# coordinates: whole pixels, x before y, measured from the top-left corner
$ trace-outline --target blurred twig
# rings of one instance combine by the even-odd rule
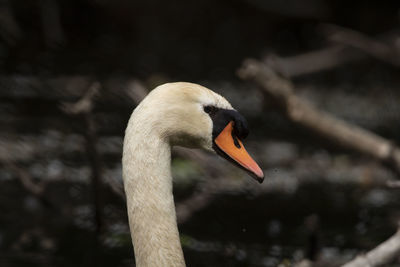
[[[390,188],[393,188],[400,189],[400,181],[387,181],[386,185]]]
[[[208,206],[218,194],[225,192],[229,188],[223,180],[227,173],[220,165],[213,164],[209,161],[213,160],[213,156],[208,155],[204,152],[197,150],[180,148],[178,147],[173,150],[179,156],[193,160],[200,165],[202,170],[206,172],[207,176],[212,177],[200,183],[197,188],[190,197],[180,202],[176,203],[176,210],[178,222],[181,224],[186,222],[190,219],[192,215]]]
[[[86,128],[85,134],[87,154],[88,156],[92,172],[91,178],[91,182],[93,190],[93,198],[95,214],[96,230],[97,234],[99,234],[101,230],[102,226],[102,221],[100,197],[101,169],[101,165],[98,152],[96,148],[97,138],[94,119],[93,116],[92,111],[94,104],[94,98],[98,95],[101,86],[99,82],[94,82],[88,89],[86,93],[75,103],[63,104],[61,108],[67,113],[77,115],[81,114],[85,122]]]
[[[2,163],[13,172],[14,172],[16,176],[24,187],[24,189],[30,193],[38,199],[39,199],[42,204],[47,207],[53,208],[52,204],[44,195],[45,186],[45,182],[41,181],[42,182],[35,183],[33,177],[25,170],[19,167],[14,163],[6,160]]]
[[[390,45],[380,41],[376,40],[365,35],[360,32],[350,29],[329,24],[321,26],[322,31],[324,32],[328,39],[334,42],[349,46],[360,50],[367,54],[380,60],[398,67],[400,66],[400,50],[396,46]]]
[[[120,196],[125,202],[126,198],[124,190],[123,185],[117,181],[114,177],[106,176],[105,177],[106,181],[109,185],[111,189],[115,194],[119,196]]]
[[[211,192],[208,187],[203,189],[204,190],[194,192],[189,198],[182,201],[178,203],[176,203],[176,211],[178,223],[181,224],[186,222],[190,219],[192,215],[208,206],[209,202],[210,204],[214,198],[216,194]]]
[[[100,84],[101,83],[95,82],[89,87],[89,88],[86,92],[77,102],[73,103],[63,103],[61,107],[63,111],[69,114],[75,115],[79,114],[83,114],[91,112],[93,107],[93,99],[99,94]]]
[[[282,112],[291,120],[313,131],[346,147],[371,156],[377,159],[387,163],[399,174],[400,172],[400,149],[391,142],[369,131],[348,123],[322,111],[317,109],[294,94],[294,85],[288,80],[277,74],[271,67],[256,60],[249,59],[244,62],[237,74],[243,79],[252,80],[257,83],[267,97],[274,99],[278,104]]]
[[[11,162],[6,162],[7,166],[15,173],[16,173],[18,178],[21,182],[21,183],[24,187],[26,189],[34,195],[40,198],[41,198],[44,191],[44,187],[42,183],[35,183],[29,173],[21,168],[20,168],[15,164]]]
[[[360,255],[353,260],[343,265],[343,267],[366,267],[366,266],[370,267],[381,266],[389,263],[394,259],[400,255],[400,228],[396,233],[387,240],[382,243],[375,248],[365,254]]]
[[[274,55],[270,55],[264,60],[267,64],[286,77],[294,77],[317,72],[333,68],[349,62],[364,58],[365,56],[361,53],[345,47],[342,44],[325,48],[290,57],[281,57]]]
[[[336,43],[328,47],[292,56],[284,57],[273,55],[269,55],[262,60],[279,73],[289,78],[297,77],[303,75],[310,74],[330,69],[340,66],[347,63],[364,59],[370,55],[384,61],[397,66],[400,61],[400,51],[398,41],[398,36],[397,32],[387,32],[376,37],[372,38],[355,31],[336,26],[324,24],[319,27],[321,32],[327,39]]]

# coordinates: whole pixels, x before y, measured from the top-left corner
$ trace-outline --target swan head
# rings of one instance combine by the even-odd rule
[[[261,183],[264,178],[263,171],[247,152],[242,142],[247,136],[249,132],[247,121],[240,113],[236,111],[226,99],[218,94],[204,87],[197,84],[182,82],[164,84],[152,90],[149,94],[136,109],[134,113],[148,111],[153,119],[151,123],[151,130],[155,131],[172,145],[196,148],[202,148],[206,150],[214,152],[246,171],[254,178]]]

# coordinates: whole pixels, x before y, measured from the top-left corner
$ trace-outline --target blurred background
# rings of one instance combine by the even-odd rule
[[[399,32],[400,6],[398,1],[291,0],[149,1],[109,0],[0,0],[0,266],[133,266],[134,261],[121,178],[121,153],[125,127],[132,111],[140,100],[153,88],[165,82],[186,81],[199,83],[223,95],[248,119],[251,132],[245,143],[247,148],[263,168],[267,178],[261,185],[217,156],[200,151],[178,148],[173,151],[174,192],[182,244],[188,266],[329,266],[338,266],[377,246],[395,233],[400,217],[399,152],[395,145],[400,139],[400,94],[399,90],[400,44]],[[351,139],[343,141],[335,128],[320,131],[317,125],[297,121],[257,77],[243,79],[237,72],[249,57],[264,65],[282,83],[290,81],[291,95],[301,100],[305,107],[312,107],[323,120],[327,115],[346,122],[348,127],[356,132]],[[378,145],[387,145],[382,153],[370,143],[355,145],[366,133]],[[400,266],[399,255],[390,258],[384,266]]]

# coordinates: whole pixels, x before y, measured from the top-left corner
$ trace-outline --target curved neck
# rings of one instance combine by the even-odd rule
[[[185,266],[176,220],[176,216],[172,188],[172,181],[170,165],[171,152],[169,144],[158,137],[149,135],[150,131],[146,131],[143,129],[128,126],[124,142],[123,163],[123,171],[124,185],[127,201],[127,205],[130,229],[135,253],[136,266]]]

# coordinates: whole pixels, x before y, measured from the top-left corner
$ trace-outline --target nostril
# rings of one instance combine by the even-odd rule
[[[231,133],[234,143],[234,144],[239,150],[241,147],[241,146],[236,135],[235,135],[233,131],[232,130],[232,135]]]

